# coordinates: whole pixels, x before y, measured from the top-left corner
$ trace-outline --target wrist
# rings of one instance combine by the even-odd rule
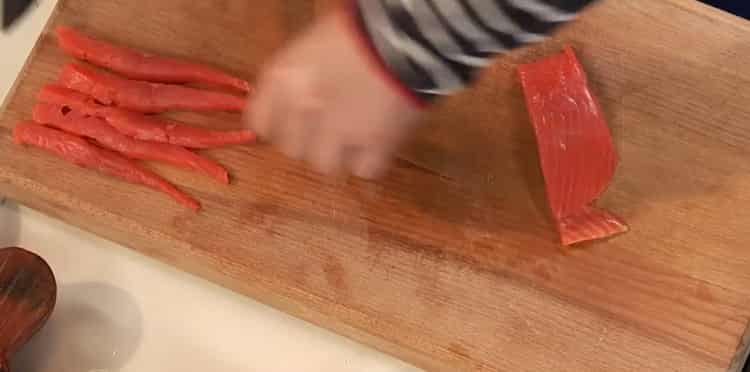
[[[341,11],[341,19],[346,29],[356,45],[362,53],[373,71],[380,76],[393,91],[417,108],[422,109],[428,107],[429,102],[418,95],[394,73],[380,55],[362,25],[357,4],[355,0],[351,0],[346,2]]]

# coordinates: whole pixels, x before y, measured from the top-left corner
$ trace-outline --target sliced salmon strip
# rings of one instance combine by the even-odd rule
[[[105,119],[109,124],[122,133],[131,137],[142,140],[171,144],[190,148],[203,149],[249,143],[255,141],[257,137],[253,131],[245,130],[219,131],[196,127],[177,121],[114,107],[106,106],[96,103],[95,100],[84,94],[58,85],[48,84],[41,89],[37,97],[42,102],[69,106],[85,114],[99,117]]]
[[[200,203],[159,176],[115,152],[100,148],[75,135],[51,128],[32,122],[21,122],[14,127],[14,141],[19,144],[31,145],[48,151],[66,160],[83,167],[94,169],[106,174],[117,177],[132,183],[144,185],[168,195],[184,206],[194,210],[200,210]]]
[[[128,79],[124,78],[76,63],[68,63],[62,69],[57,82],[68,88],[88,95],[105,105],[111,105],[146,113],[158,113],[172,110],[193,111],[221,111],[240,112],[244,110],[246,103],[245,98],[226,93],[210,91],[177,85],[154,83]]]
[[[62,130],[84,137],[90,138],[96,141],[104,147],[122,154],[133,159],[160,161],[185,168],[196,170],[204,173],[222,183],[230,183],[227,171],[219,164],[182,147],[168,144],[157,143],[139,140],[128,137],[119,132],[102,119],[84,114],[67,106],[62,106],[43,103],[38,103],[33,109],[33,120],[39,123],[47,124]]]
[[[94,38],[67,26],[59,26],[55,29],[59,46],[67,53],[77,58],[108,69],[132,79],[166,83],[202,83],[233,88],[246,92],[250,92],[250,85],[246,80],[240,79],[216,68],[204,64],[147,53]]]

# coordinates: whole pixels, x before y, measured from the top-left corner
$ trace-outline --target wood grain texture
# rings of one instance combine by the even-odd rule
[[[6,361],[18,350],[45,324],[55,306],[57,290],[55,279],[50,268],[44,260],[38,256],[20,248],[13,247],[0,249],[0,371],[7,372],[9,367]]]
[[[37,88],[53,78],[65,59],[48,30],[43,34],[0,119],[0,193],[52,215],[434,371],[735,371],[748,344],[741,341],[750,317],[750,235],[750,134],[750,90],[750,27],[741,20],[688,0],[604,0],[547,43],[515,52],[498,60],[472,89],[438,104],[421,134],[403,156],[445,177],[402,164],[380,183],[322,178],[264,146],[238,147],[205,152],[227,166],[236,178],[233,186],[223,187],[186,172],[153,164],[158,171],[203,201],[204,213],[185,212],[160,195],[68,165],[37,150],[19,148],[10,142],[10,130],[18,119],[28,118]],[[534,140],[515,73],[516,65],[559,50],[567,42],[575,47],[605,110],[622,161],[613,184],[599,205],[624,216],[633,230],[626,235],[573,250],[561,250],[547,210]],[[118,1],[62,0],[51,24],[68,23],[112,40],[164,53],[218,64],[251,80],[264,59],[326,6],[305,1]],[[236,127],[237,117],[179,116],[213,126]]]

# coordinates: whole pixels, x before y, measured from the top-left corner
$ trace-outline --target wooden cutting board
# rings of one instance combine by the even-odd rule
[[[6,103],[0,124],[0,192],[23,203],[306,319],[435,371],[737,371],[748,347],[744,336],[750,313],[750,94],[750,24],[689,0],[606,0],[586,11],[579,21],[543,45],[519,50],[499,60],[474,88],[437,105],[419,139],[404,152],[407,159],[379,183],[322,178],[263,145],[214,150],[206,154],[227,165],[235,179],[228,188],[195,175],[163,166],[153,167],[203,201],[205,210],[195,215],[159,194],[79,169],[39,151],[13,146],[9,135],[15,122],[28,117],[39,85],[54,78],[65,58],[47,28]],[[601,98],[622,162],[601,205],[623,216],[631,225],[631,233],[571,250],[561,250],[547,212],[534,140],[515,73],[516,65],[558,50],[565,43],[573,44],[591,77],[594,92]],[[107,38],[159,52],[212,62],[252,79],[262,61],[309,21],[321,4],[307,1],[63,0],[49,25],[71,24]],[[238,116],[188,117],[212,126],[237,127]]]

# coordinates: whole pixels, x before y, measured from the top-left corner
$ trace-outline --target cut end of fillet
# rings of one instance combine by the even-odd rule
[[[210,160],[201,158],[202,161],[199,163],[198,167],[208,174],[218,182],[224,184],[229,184],[230,182],[228,171],[219,164]]]
[[[75,41],[79,40],[79,35],[76,31],[69,27],[62,25],[60,25],[55,28],[55,34],[57,38],[58,44],[62,50],[66,52],[71,54],[76,57],[81,58],[86,57],[81,54],[79,49],[75,47]]]
[[[586,207],[579,213],[560,219],[558,223],[562,244],[567,246],[587,241],[608,238],[626,232],[630,229],[621,218],[605,210],[592,207]]]
[[[55,84],[44,84],[37,94],[37,100],[47,103],[63,105],[69,105],[82,106],[95,104],[95,100],[91,97],[87,95],[71,89]]]
[[[93,69],[78,63],[71,63],[64,64],[59,73],[57,83],[61,86],[85,95],[89,96],[105,105],[109,105],[113,104],[112,92],[118,87],[112,85],[112,81],[117,79],[110,79],[108,74],[100,73]]]
[[[238,88],[243,91],[247,93],[252,94],[254,93],[254,89],[253,89],[248,81],[244,80],[239,80]]]
[[[179,194],[173,196],[178,203],[191,210],[196,212],[200,211],[202,207],[200,202],[185,194]]]
[[[25,145],[24,134],[24,130],[31,125],[35,125],[35,123],[28,121],[24,121],[17,123],[13,130],[13,143],[17,145]]]

